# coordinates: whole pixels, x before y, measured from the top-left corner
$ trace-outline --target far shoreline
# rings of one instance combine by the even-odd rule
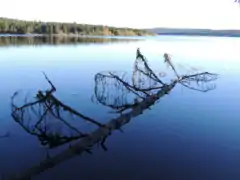
[[[229,37],[240,38],[240,33],[239,35],[221,34],[223,35],[217,34],[192,34],[172,33],[161,33],[163,34],[145,35],[132,36],[124,35],[102,35],[90,35],[72,34],[0,34],[0,37],[50,37],[69,38],[75,38],[73,37],[80,38],[107,38],[126,39],[141,39],[145,37],[152,37],[171,36],[177,36],[181,37],[185,36],[192,37]]]
[[[157,35],[143,35],[139,36],[117,35],[118,36],[110,35],[88,35],[72,34],[0,34],[0,37],[51,37],[68,38],[75,38],[73,37],[80,38],[109,38],[126,39],[139,39],[145,37],[155,37],[159,35],[155,34]]]

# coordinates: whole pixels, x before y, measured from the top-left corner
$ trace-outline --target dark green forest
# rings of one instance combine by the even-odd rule
[[[15,20],[17,19],[1,18],[0,16],[0,34],[33,34],[54,35],[98,35],[119,36],[135,36],[154,35],[153,33],[145,31],[145,30],[126,28],[120,28],[98,25],[79,24],[75,23],[65,23],[47,22],[33,21]]]

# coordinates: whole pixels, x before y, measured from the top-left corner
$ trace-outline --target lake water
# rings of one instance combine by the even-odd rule
[[[111,109],[91,101],[94,91],[94,77],[96,73],[104,71],[121,71],[126,72],[130,80],[137,47],[146,56],[152,69],[156,72],[166,72],[170,76],[170,70],[163,62],[163,56],[165,52],[170,54],[173,62],[181,72],[188,72],[187,69],[196,68],[200,71],[207,71],[219,74],[219,79],[215,80],[216,89],[205,93],[200,92],[178,85],[167,95],[162,98],[159,102],[124,126],[123,133],[116,131],[106,140],[107,152],[97,147],[93,148],[92,155],[87,153],[68,160],[52,169],[48,170],[33,178],[37,180],[46,179],[56,179],[63,180],[71,179],[96,180],[100,179],[107,180],[145,180],[149,179],[178,180],[238,180],[240,176],[239,168],[240,164],[240,77],[240,38],[210,37],[160,36],[162,37],[118,39],[91,37],[68,40],[21,38],[0,37],[0,78],[1,82],[0,97],[0,136],[10,132],[9,137],[0,139],[0,174],[7,175],[20,172],[37,164],[46,158],[46,147],[42,146],[36,137],[26,132],[11,116],[11,98],[15,91],[20,91],[16,101],[19,105],[24,104],[25,95],[30,102],[39,90],[47,90],[49,86],[42,72],[46,73],[57,89],[55,96],[63,102],[85,115],[102,122],[107,122],[118,115],[110,113]],[[52,156],[64,150],[65,146],[48,151]],[[94,130],[94,126],[87,124],[82,128],[90,131]],[[114,95],[114,91],[110,92]]]

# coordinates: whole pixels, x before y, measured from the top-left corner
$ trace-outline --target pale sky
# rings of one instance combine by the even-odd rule
[[[160,27],[192,28],[232,29],[240,29],[240,5],[232,0],[116,0],[59,0],[3,0],[1,3],[0,17],[5,17],[22,19],[27,20],[58,21],[56,22],[73,22],[91,24],[100,24],[121,27],[143,28]]]

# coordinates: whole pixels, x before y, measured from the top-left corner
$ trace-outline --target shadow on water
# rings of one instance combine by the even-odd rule
[[[85,152],[92,154],[92,147],[96,145],[107,151],[106,141],[113,131],[118,130],[122,132],[121,127],[130,122],[132,118],[136,117],[144,113],[145,110],[149,109],[162,98],[173,90],[176,85],[182,85],[192,90],[206,92],[217,88],[211,82],[217,79],[218,75],[207,72],[196,72],[192,74],[179,74],[170,58],[168,54],[164,54],[164,61],[172,70],[175,77],[168,82],[163,81],[161,76],[156,74],[149,65],[147,60],[138,48],[131,77],[128,79],[126,73],[120,72],[100,72],[95,75],[95,86],[92,101],[96,102],[104,106],[111,108],[117,117],[103,123],[79,112],[66,103],[62,101],[55,96],[57,89],[47,76],[44,74],[46,80],[49,84],[50,88],[47,90],[39,90],[31,103],[26,99],[22,106],[16,105],[15,100],[19,94],[16,92],[12,97],[11,105],[12,111],[12,116],[15,122],[19,124],[28,134],[36,136],[40,143],[48,149],[53,149],[64,145],[68,145],[59,153],[50,157],[48,153],[46,159],[34,166],[19,173],[11,175],[8,179],[20,179],[22,180],[29,179],[47,170],[56,166],[72,157],[79,155]],[[81,126],[86,123],[95,126],[95,130],[89,131]]]
[[[110,38],[94,37],[88,36],[90,37],[84,36],[0,36],[0,47],[3,46],[3,47],[14,46],[32,45],[36,46],[45,45],[68,45],[87,44],[98,44],[109,43],[128,42],[138,41],[142,39],[124,38],[116,38],[112,37]]]

